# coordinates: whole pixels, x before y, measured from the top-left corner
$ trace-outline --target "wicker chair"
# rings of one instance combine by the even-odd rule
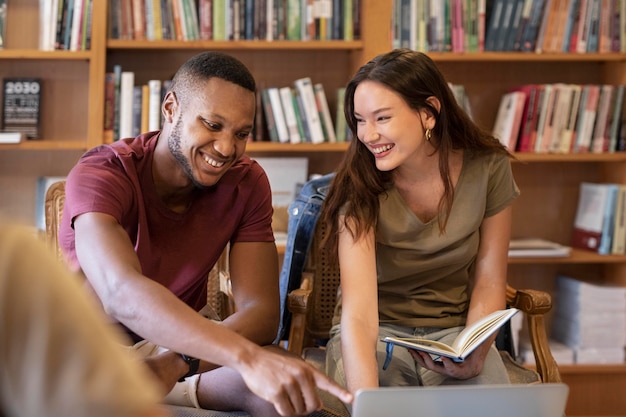
[[[339,266],[331,262],[327,248],[320,248],[318,243],[325,232],[323,225],[318,224],[312,241],[300,287],[289,294],[287,305],[292,315],[288,344],[288,349],[295,354],[302,355],[306,360],[323,370],[325,359],[324,349],[316,346],[316,340],[327,339],[335,309],[339,279]],[[512,383],[548,383],[561,381],[559,370],[550,350],[544,323],[544,316],[551,308],[551,296],[547,293],[535,290],[518,290],[508,286],[506,296],[508,305],[519,309],[525,314],[531,343],[536,362],[536,371],[519,365],[506,351],[500,351]]]

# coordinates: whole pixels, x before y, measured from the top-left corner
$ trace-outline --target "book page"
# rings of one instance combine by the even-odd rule
[[[458,352],[465,356],[503,325],[507,321],[520,310],[512,308],[508,309],[496,311],[486,316],[482,319],[465,328],[457,337],[452,347]]]

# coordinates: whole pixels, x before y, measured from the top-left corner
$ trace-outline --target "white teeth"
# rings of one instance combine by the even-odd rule
[[[220,167],[224,165],[224,162],[219,162],[207,156],[204,157],[205,162],[213,167],[219,168]]]
[[[388,150],[392,148],[392,145],[383,145],[385,146],[375,147],[377,148],[372,148],[373,153],[378,154],[379,154]]]

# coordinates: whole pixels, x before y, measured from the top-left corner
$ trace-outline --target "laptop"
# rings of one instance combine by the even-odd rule
[[[469,416],[492,417],[563,417],[569,392],[568,386],[562,382],[527,385],[518,384],[506,385],[437,386],[427,387],[386,387],[375,389],[366,389],[357,391],[353,405],[352,417],[381,417],[385,416],[402,417],[458,417]]]

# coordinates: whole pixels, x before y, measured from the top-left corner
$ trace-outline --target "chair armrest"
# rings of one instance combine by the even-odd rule
[[[287,350],[301,357],[305,340],[305,336],[307,313],[312,292],[312,284],[313,274],[309,272],[303,272],[300,288],[291,291],[288,295],[287,306],[292,315],[290,329],[289,338],[287,346]]]
[[[550,294],[543,291],[527,289],[521,290],[517,290],[507,285],[507,303],[525,313],[529,336],[535,358],[537,371],[540,375],[543,382],[561,382],[560,372],[551,352],[547,335],[544,317],[552,308],[552,300]]]

